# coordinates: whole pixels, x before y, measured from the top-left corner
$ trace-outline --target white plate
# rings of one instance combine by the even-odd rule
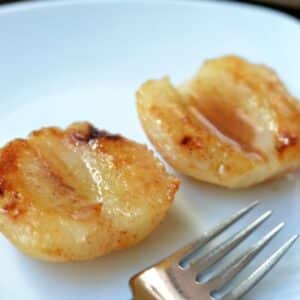
[[[98,127],[121,133],[140,142],[148,143],[136,116],[134,93],[144,80],[169,74],[176,83],[192,75],[205,58],[213,57],[228,53],[235,53],[257,62],[264,62],[277,70],[292,92],[300,97],[299,76],[300,25],[296,20],[273,11],[250,6],[226,3],[208,2],[121,2],[85,1],[81,0],[37,3],[16,5],[0,9],[0,86],[0,144],[16,137],[25,136],[30,130],[47,125],[65,126],[74,120],[88,120],[94,122]],[[133,274],[156,261],[198,235],[221,219],[254,200],[261,200],[261,205],[239,225],[245,224],[266,209],[275,209],[272,218],[246,242],[239,249],[243,249],[280,221],[286,221],[286,227],[249,267],[247,274],[290,236],[300,229],[299,176],[290,179],[284,178],[278,181],[242,191],[232,191],[192,181],[184,178],[174,206],[163,224],[146,240],[134,248],[109,255],[91,262],[55,265],[36,261],[22,255],[1,235],[0,242],[0,300],[95,299],[129,299],[128,279]],[[300,300],[300,241],[284,259],[246,299],[283,300]]]

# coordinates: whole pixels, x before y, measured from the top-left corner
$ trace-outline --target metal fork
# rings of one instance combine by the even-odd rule
[[[280,223],[255,244],[251,246],[248,250],[224,268],[217,272],[205,282],[199,282],[199,275],[215,264],[239,244],[252,232],[270,216],[272,212],[268,211],[255,220],[244,229],[238,232],[203,256],[193,260],[200,249],[214,238],[220,234],[254,208],[259,202],[254,202],[249,206],[239,211],[229,218],[195,241],[182,248],[157,264],[139,273],[130,279],[130,283],[131,289],[135,300],[151,300],[155,299],[164,300],[208,300],[217,299],[212,295],[220,290],[230,282],[267,244],[283,227],[285,223]],[[220,296],[219,300],[234,300],[239,299],[258,283],[271,269],[289,249],[299,236],[295,234],[275,252],[249,276],[237,286],[232,289],[224,295]]]

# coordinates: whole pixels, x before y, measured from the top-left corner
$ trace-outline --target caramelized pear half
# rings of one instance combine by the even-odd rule
[[[164,218],[171,205],[179,183],[177,179],[167,173],[162,165],[145,146],[127,139],[121,136],[98,130],[88,123],[74,123],[65,130],[54,127],[45,128],[31,133],[28,139],[17,139],[7,144],[0,152],[0,229],[9,240],[25,253],[39,259],[50,261],[71,261],[92,259],[115,250],[124,249],[134,245],[149,235]]]
[[[300,107],[298,102],[288,91],[274,71],[263,65],[254,64],[235,56],[227,56],[206,61],[194,77],[179,87],[175,87],[167,77],[160,80],[150,80],[143,84],[137,93],[137,108],[140,120],[146,133],[158,151],[176,170],[199,180],[231,188],[239,188],[251,186],[299,167],[300,163],[300,148],[299,144],[300,126]]]

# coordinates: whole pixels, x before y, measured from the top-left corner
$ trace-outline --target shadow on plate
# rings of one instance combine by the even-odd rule
[[[209,196],[213,196],[217,201],[221,199],[236,200],[254,201],[255,200],[267,201],[273,199],[274,193],[279,194],[286,194],[294,191],[297,186],[300,179],[300,171],[285,175],[279,178],[272,180],[267,181],[251,187],[240,189],[230,189],[223,187],[199,181],[195,179],[191,178],[179,174],[175,174],[185,183],[181,186],[184,190],[184,194],[187,190],[185,197],[194,198],[196,197],[195,193],[198,193],[198,197]],[[188,196],[190,190],[192,192],[192,196]],[[260,195],[260,199],[253,199]]]

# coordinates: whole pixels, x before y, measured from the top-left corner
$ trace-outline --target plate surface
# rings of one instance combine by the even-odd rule
[[[99,126],[148,144],[137,118],[134,93],[142,82],[149,78],[160,78],[168,73],[176,84],[191,76],[205,59],[229,53],[239,54],[255,62],[263,62],[275,68],[292,92],[300,98],[299,73],[300,25],[293,19],[273,11],[244,5],[206,1],[193,2],[155,1],[118,2],[114,1],[56,1],[8,6],[0,9],[0,86],[0,145],[15,137],[23,137],[32,130],[47,125],[65,126],[76,120],[88,120]],[[181,176],[182,186],[176,198],[175,203],[164,223],[147,239],[139,245],[126,251],[115,253],[91,262],[55,265],[36,261],[22,255],[1,235],[0,240],[1,255],[0,300],[101,299],[123,300],[131,298],[127,280],[130,276],[178,248],[238,209],[255,200],[261,200],[261,205],[232,230],[236,230],[267,209],[274,209],[273,217],[259,230],[240,246],[238,252],[257,239],[280,221],[286,221],[286,227],[275,239],[255,260],[243,274],[244,277],[291,235],[300,230],[300,175],[296,174],[277,181],[241,191],[232,191],[193,181]],[[299,300],[300,290],[300,241],[279,264],[245,299],[282,300]]]

